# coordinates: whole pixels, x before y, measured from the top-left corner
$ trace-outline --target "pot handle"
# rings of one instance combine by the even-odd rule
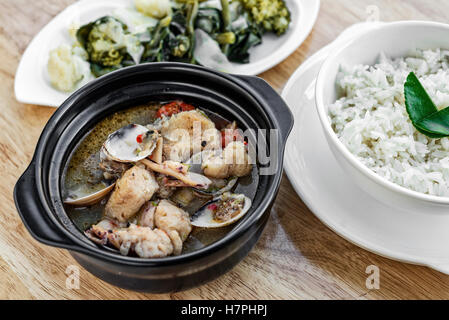
[[[286,103],[280,95],[263,79],[255,76],[233,75],[237,79],[242,81],[254,89],[263,101],[270,105],[270,110],[272,114],[277,121],[278,125],[278,129],[280,130],[283,142],[286,142],[294,124],[294,118],[292,113],[290,109]]]
[[[42,206],[40,201],[36,193],[35,168],[34,161],[17,182],[14,189],[14,199],[17,210],[25,226],[30,233],[37,241],[50,246],[74,250],[76,250],[73,243],[59,231],[54,226],[53,222],[43,214],[45,210]]]

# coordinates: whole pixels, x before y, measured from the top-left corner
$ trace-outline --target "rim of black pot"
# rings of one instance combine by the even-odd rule
[[[46,214],[57,228],[75,245],[71,247],[69,245],[66,249],[76,251],[116,263],[139,267],[146,266],[169,266],[189,262],[212,254],[222,249],[228,244],[234,241],[242,236],[261,220],[264,214],[270,207],[279,190],[283,172],[283,163],[285,148],[285,141],[278,137],[281,146],[278,151],[279,167],[273,178],[273,189],[267,190],[263,200],[247,219],[239,224],[225,236],[219,240],[198,250],[178,256],[154,259],[147,259],[124,256],[109,252],[93,244],[89,244],[63,226],[61,222],[52,211],[45,196],[42,183],[42,173],[40,164],[51,134],[58,125],[60,120],[70,108],[76,104],[79,98],[105,84],[116,80],[125,74],[129,75],[144,68],[175,68],[196,70],[216,77],[220,77],[241,87],[253,97],[262,107],[271,123],[275,129],[273,119],[277,119],[276,115],[264,104],[262,96],[250,85],[241,79],[256,77],[232,75],[225,74],[214,70],[199,66],[181,63],[167,62],[147,63],[121,69],[94,80],[71,95],[58,109],[49,120],[40,137],[33,159],[36,164],[35,171],[37,193]],[[290,133],[292,124],[286,130]]]

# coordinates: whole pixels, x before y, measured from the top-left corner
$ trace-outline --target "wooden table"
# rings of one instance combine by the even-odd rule
[[[80,275],[80,290],[70,290],[66,288],[66,267],[77,264],[67,251],[51,248],[40,244],[33,240],[23,225],[15,209],[12,194],[14,184],[31,160],[34,149],[41,131],[54,111],[53,108],[19,104],[14,97],[14,75],[21,56],[33,37],[49,20],[74,0],[0,0],[0,150],[1,154],[0,169],[2,175],[0,182],[0,298],[49,299],[288,299],[449,299],[449,277],[426,268],[395,262],[369,253],[342,239],[326,227],[308,210],[285,177],[268,226],[258,244],[246,259],[226,275],[207,285],[185,292],[168,295],[153,295],[130,292],[108,285],[81,268]],[[314,30],[305,43],[288,59],[262,76],[279,90],[283,87],[291,74],[305,59],[337,37],[345,28],[354,23],[366,20],[369,12],[379,13],[381,20],[388,21],[408,19],[418,19],[448,22],[449,2],[445,0],[426,1],[422,0],[322,0],[322,8]],[[373,264],[380,268],[380,290],[367,290],[366,285],[366,267]]]

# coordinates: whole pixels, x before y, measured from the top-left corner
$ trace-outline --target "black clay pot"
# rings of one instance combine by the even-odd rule
[[[39,141],[32,163],[17,183],[14,192],[16,207],[25,225],[33,237],[44,244],[67,249],[80,264],[97,277],[122,288],[155,293],[164,293],[184,290],[208,282],[227,272],[247,255],[259,238],[269,218],[270,210],[278,192],[283,170],[282,166],[285,144],[293,124],[293,118],[287,106],[275,91],[264,80],[254,77],[227,75],[197,66],[174,63],[154,63],[131,67],[114,72],[92,82],[75,93],[58,109],[45,128]],[[274,158],[278,159],[277,169],[274,175],[261,176],[251,210],[226,237],[207,247],[189,254],[161,259],[142,259],[122,256],[100,248],[85,237],[70,220],[64,210],[61,195],[61,177],[71,152],[80,140],[101,120],[116,111],[152,101],[167,101],[180,99],[224,116],[229,119],[237,119],[241,128],[264,129],[278,129],[280,133],[277,138],[278,154]]]

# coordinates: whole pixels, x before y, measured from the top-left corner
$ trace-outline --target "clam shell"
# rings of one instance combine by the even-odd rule
[[[209,209],[212,204],[217,203],[222,199],[223,199],[224,195],[221,196],[208,203],[195,214],[191,219],[191,224],[196,227],[212,229],[225,227],[235,223],[245,216],[251,207],[252,203],[251,199],[242,194],[232,194],[231,197],[244,199],[244,204],[242,209],[240,213],[234,217],[227,221],[220,221],[215,219],[213,210]]]
[[[212,191],[210,191],[211,187],[210,186],[208,190],[198,189],[195,188],[195,192],[206,196],[215,197],[219,196],[227,192],[230,192],[238,182],[239,178],[235,177],[228,179],[227,182],[226,186],[220,189]],[[212,179],[212,187],[214,183]]]
[[[104,198],[111,192],[112,192],[115,186],[115,183],[99,191],[89,195],[75,199],[68,198],[63,202],[67,205],[76,206],[90,206],[95,204],[99,202]]]
[[[159,132],[152,130],[150,130],[143,126],[134,124],[131,124],[116,131],[109,136],[104,144],[104,152],[111,160],[123,163],[135,163],[150,156],[156,148],[159,137]],[[139,135],[142,141],[139,143],[138,139]]]

